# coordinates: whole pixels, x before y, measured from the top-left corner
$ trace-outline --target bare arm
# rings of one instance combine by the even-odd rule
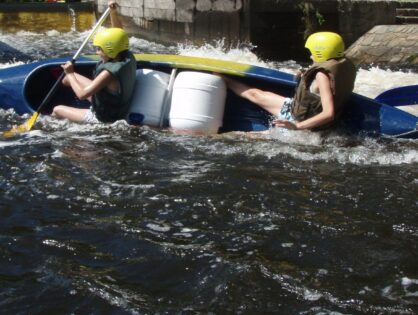
[[[123,26],[119,18],[117,11],[117,5],[116,1],[112,0],[110,0],[109,2],[108,0],[108,5],[111,10],[110,11],[110,15],[111,23],[112,27],[121,28],[123,28]]]
[[[331,84],[330,80],[328,76],[322,72],[317,72],[316,79],[320,93],[322,106],[322,112],[314,116],[296,124],[297,129],[310,129],[333,121],[335,117],[335,112],[333,96],[331,88]]]
[[[82,100],[86,99],[92,96],[100,90],[104,88],[110,84],[113,78],[111,74],[107,71],[103,71],[93,80],[87,83],[87,82],[84,83],[77,79],[77,77],[74,71],[74,67],[71,62],[67,62],[66,64],[62,66],[66,74],[66,79],[70,85],[77,97]]]
[[[290,129],[295,129],[299,130],[306,129],[311,129],[333,121],[335,117],[335,112],[333,96],[331,88],[331,83],[329,78],[326,74],[322,72],[318,72],[315,78],[318,85],[322,106],[322,112],[312,117],[307,119],[300,122],[290,122],[286,120],[274,120],[273,122],[276,126],[285,128]]]

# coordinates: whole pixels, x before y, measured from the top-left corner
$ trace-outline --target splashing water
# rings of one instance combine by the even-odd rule
[[[121,121],[112,124],[81,125],[42,116],[33,130],[22,136],[0,141],[0,288],[2,312],[9,314],[28,313],[115,313],[138,314],[148,313],[281,314],[413,314],[418,312],[416,263],[418,235],[417,199],[418,191],[418,142],[410,140],[348,138],[331,134],[325,138],[311,132],[297,132],[261,134],[232,133],[208,136],[177,135],[147,127],[132,127]],[[177,53],[237,61],[294,72],[298,65],[293,61],[264,62],[253,53],[250,47],[224,47],[223,41],[198,47],[187,45],[168,47],[136,38],[130,39],[134,51]],[[85,36],[83,32],[49,30],[44,33],[0,33],[0,39],[36,58],[72,55]],[[418,75],[409,71],[393,71],[373,67],[359,70],[356,92],[373,97],[385,89],[414,82]],[[0,128],[19,123],[30,117],[20,117],[11,110],[0,110]],[[27,61],[19,60],[0,65],[8,67]]]
[[[313,146],[321,151],[314,154],[301,153],[299,148],[293,148],[288,152],[281,149],[264,150],[258,146],[261,153],[271,158],[271,154],[279,155],[284,153],[294,157],[302,157],[307,160],[314,160],[319,159],[326,160],[330,159],[339,163],[358,163],[363,164],[374,163],[389,164],[415,163],[417,154],[416,147],[412,147],[405,151],[398,152],[385,152],[385,144],[375,144],[378,146],[379,156],[375,156],[376,151],[368,149],[369,143],[359,143],[359,147],[355,150],[351,147],[345,149],[346,141],[342,141],[338,136],[331,137],[332,141],[324,147],[323,139],[318,134],[307,132],[280,132],[274,131],[267,135],[257,135],[259,139],[274,140],[294,146],[305,145]],[[140,52],[147,48],[149,53],[178,53],[184,55],[214,58],[235,61],[265,67],[272,67],[290,73],[295,73],[299,66],[295,61],[275,62],[265,62],[257,57],[251,50],[249,44],[242,47],[225,47],[224,40],[216,41],[214,45],[208,44],[199,47],[191,45],[180,44],[176,47],[168,47],[133,37],[129,40],[133,51]],[[418,74],[410,71],[399,71],[386,70],[376,67],[371,67],[367,69],[359,69],[355,88],[356,92],[372,98],[387,89],[404,84],[411,84],[418,80]],[[18,34],[19,41],[15,41],[21,45],[28,41],[33,41],[33,37],[39,37],[39,46],[45,46],[54,41],[55,54],[61,55],[71,54],[85,35],[85,31],[75,40],[77,33],[71,32],[64,34],[52,30],[47,32],[47,37],[27,32]],[[55,125],[58,130],[62,130],[62,123],[67,129],[69,124],[46,119],[47,123],[41,123],[42,128],[50,128]],[[7,67],[21,64],[22,62],[0,64],[0,67]],[[9,39],[8,35],[1,35],[0,40]],[[76,129],[90,128],[76,125]],[[343,146],[339,150],[335,150],[336,145]],[[1,116],[11,116],[0,111]],[[29,53],[32,51],[27,49],[24,53]],[[44,54],[38,50],[38,56]],[[86,53],[93,53],[87,48]],[[14,120],[19,121],[18,116]]]
[[[375,97],[379,94],[387,90],[400,86],[414,85],[418,84],[418,73],[408,70],[401,71],[399,70],[396,71],[388,69],[385,70],[375,66],[367,69],[359,69],[358,72],[355,84],[355,88],[354,91],[359,94],[367,96],[371,98]]]
[[[69,14],[71,18],[71,31],[74,32],[76,31],[76,21],[77,21],[76,17],[76,13],[74,9],[70,7],[69,8]]]

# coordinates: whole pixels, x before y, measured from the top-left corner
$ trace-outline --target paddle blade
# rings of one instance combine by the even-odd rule
[[[31,118],[24,123],[18,126],[14,127],[10,130],[2,133],[2,137],[7,138],[17,135],[17,134],[26,132],[31,130],[39,114],[40,113],[36,112],[31,116]]]

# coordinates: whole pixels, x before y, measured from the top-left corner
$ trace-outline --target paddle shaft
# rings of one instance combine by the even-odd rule
[[[70,61],[74,64],[78,58],[86,44],[88,43],[92,36],[96,33],[97,29],[101,26],[106,19],[110,13],[110,8],[108,7],[101,17],[96,23],[93,28],[83,42],[78,50],[74,55]],[[49,103],[56,92],[65,76],[65,72],[62,72],[61,74],[47,94],[38,108],[36,112],[40,113],[43,108]]]

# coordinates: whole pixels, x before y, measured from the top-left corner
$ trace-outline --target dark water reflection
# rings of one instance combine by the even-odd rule
[[[63,33],[74,31],[82,32],[90,29],[95,22],[95,17],[93,13],[87,12],[77,12],[70,10],[66,12],[6,12],[0,13],[1,32],[11,33],[15,33],[23,31],[37,33],[43,33],[50,30],[54,30]]]
[[[93,14],[86,12],[70,12],[49,12],[41,13],[37,12],[3,13],[0,12],[0,64],[23,62],[59,57],[66,57],[71,58],[88,35],[91,28],[96,22]],[[133,51],[139,53],[176,53],[176,47],[168,47],[131,36],[130,40],[130,44]],[[92,44],[87,44],[83,50],[83,54],[96,54]]]
[[[2,310],[7,313],[43,312],[192,313],[274,313],[327,314],[333,312],[348,314],[412,314],[416,312],[417,276],[416,266],[417,242],[417,173],[414,164],[391,165],[340,163],[332,160],[332,153],[320,147],[305,148],[305,153],[329,155],[329,159],[311,161],[290,157],[280,147],[297,149],[297,145],[269,139],[256,140],[230,135],[219,137],[185,137],[143,128],[129,128],[122,125],[68,133],[62,130],[50,130],[2,143],[0,221]],[[279,153],[268,159],[269,150]]]
[[[121,122],[112,125],[83,126],[41,117],[31,133],[0,141],[0,313],[9,314],[209,314],[414,314],[418,312],[418,273],[417,269],[418,219],[417,141],[403,140],[354,139],[333,135],[325,138],[309,133],[274,134],[262,137],[234,134],[205,137],[181,136],[144,127],[132,128]],[[3,33],[0,38],[23,48],[25,53],[36,53],[41,56],[47,53],[45,46],[55,55],[76,51],[78,31],[57,35],[18,34],[12,42],[10,33]],[[0,131],[21,122],[26,118],[0,110]],[[152,50],[172,50],[153,43],[136,40],[133,47]],[[34,36],[43,40],[35,45]]]

